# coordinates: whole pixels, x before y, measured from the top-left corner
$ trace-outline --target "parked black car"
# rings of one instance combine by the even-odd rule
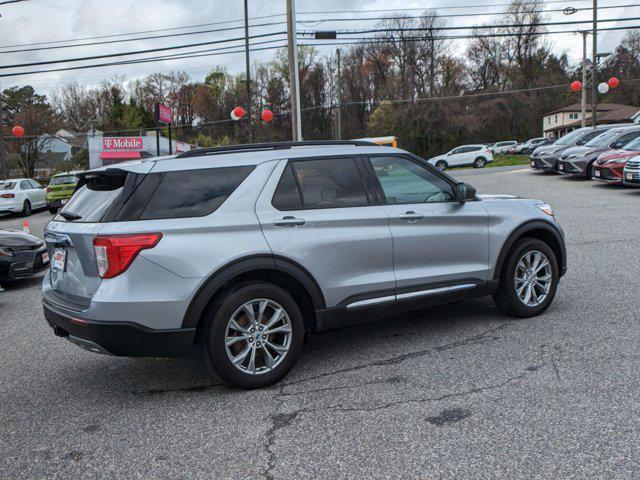
[[[31,277],[48,268],[49,264],[49,256],[43,241],[36,237],[19,231],[7,230],[0,229],[0,285],[16,280]]]

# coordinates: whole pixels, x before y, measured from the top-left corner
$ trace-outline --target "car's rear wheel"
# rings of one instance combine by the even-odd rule
[[[229,383],[240,388],[259,388],[268,386],[282,379],[294,365],[301,352],[305,332],[303,319],[299,307],[290,294],[280,287],[266,282],[253,282],[240,284],[228,290],[219,296],[206,311],[199,339],[199,346],[204,362],[215,369],[221,377]]]
[[[559,271],[556,257],[552,249],[543,241],[531,238],[522,238],[513,246],[506,259],[502,270],[498,289],[493,296],[495,302],[501,310],[509,315],[520,317],[530,317],[538,315],[546,310],[553,300],[556,292],[559,276]]]
[[[29,200],[25,200],[23,205],[22,216],[27,217],[31,215],[32,211],[31,202],[30,204]]]
[[[435,163],[436,168],[437,168],[442,171],[444,171],[447,169],[448,165],[444,160],[440,160]]]
[[[475,159],[474,164],[474,168],[484,168],[486,164],[486,159],[482,157],[479,157]]]

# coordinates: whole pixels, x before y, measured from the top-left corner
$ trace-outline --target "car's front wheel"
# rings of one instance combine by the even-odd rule
[[[546,310],[553,300],[556,292],[559,276],[559,271],[556,257],[552,249],[543,241],[532,238],[523,238],[516,242],[510,251],[506,259],[502,270],[498,289],[493,296],[494,300],[500,309],[509,315],[521,317],[531,317],[539,314]]]
[[[303,318],[298,305],[288,292],[278,286],[264,282],[252,282],[236,285],[219,296],[205,312],[203,327],[200,332],[199,345],[204,362],[209,366],[214,368],[223,379],[235,386],[248,389],[265,387],[277,382],[285,376],[294,365],[301,352],[305,332]]]
[[[486,164],[486,159],[482,157],[479,157],[475,159],[474,164],[474,168],[484,168]]]

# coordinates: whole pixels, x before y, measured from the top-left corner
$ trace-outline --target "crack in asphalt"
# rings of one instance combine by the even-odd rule
[[[473,344],[481,344],[491,340],[496,340],[501,338],[492,334],[513,324],[509,322],[504,322],[495,327],[489,329],[469,338],[430,348],[414,351],[386,359],[367,363],[320,374],[284,383],[284,386],[294,385],[344,373],[348,373],[374,367],[383,366],[396,365],[410,359],[423,357],[435,352],[440,352],[445,351],[462,346]]]

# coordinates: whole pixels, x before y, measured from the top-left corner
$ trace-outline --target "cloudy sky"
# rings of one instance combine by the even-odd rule
[[[237,38],[242,36],[243,1],[239,0],[36,0],[0,5],[0,66],[148,49]],[[397,9],[408,15],[420,13],[406,9],[435,8],[440,14],[459,15],[446,20],[450,26],[488,23],[499,18],[482,14],[505,11],[507,0],[322,0],[297,0],[298,19],[306,23],[298,25],[298,30],[360,29],[373,27],[375,22],[361,19],[386,15],[391,12],[381,10]],[[213,66],[220,65],[233,73],[242,71],[245,65],[242,52],[214,56],[108,67],[5,78],[0,78],[2,88],[14,85],[32,84],[40,91],[48,92],[67,82],[76,80],[91,86],[116,74],[125,74],[129,80],[155,72],[186,70],[195,80],[201,80]],[[249,34],[258,35],[285,30],[284,20],[285,0],[249,0],[251,24],[273,24],[253,27]],[[101,36],[106,38],[81,40],[80,43],[89,43],[223,28],[228,30],[200,34],[77,47],[7,53],[8,50],[21,50],[73,44],[69,40]],[[640,16],[640,7],[632,6],[637,0],[600,0],[600,6],[626,6],[622,8],[601,9],[600,19],[615,19]],[[576,34],[561,34],[547,37],[558,53],[566,52],[574,63],[581,57],[581,37]],[[101,63],[238,45],[239,41],[226,43],[83,63]],[[548,0],[544,8],[555,10],[567,7],[584,8],[591,6],[591,0]],[[603,32],[599,37],[601,51],[610,52],[619,41],[624,32]],[[591,11],[580,11],[568,17],[559,12],[546,13],[548,21],[589,20]],[[274,50],[252,52],[252,62],[266,62],[274,55]],[[602,27],[640,25],[640,21],[602,23]],[[463,52],[466,40],[455,40],[452,47]],[[577,27],[555,26],[549,30],[586,29],[588,25]],[[357,21],[321,21],[328,18],[349,18]],[[22,67],[0,70],[4,73],[28,70]],[[139,35],[121,35],[150,30],[163,30]],[[260,42],[275,40],[279,37],[264,37],[253,41]],[[326,46],[319,49],[325,54],[336,46]],[[58,66],[45,65],[31,68],[51,69]],[[275,42],[264,46],[273,46],[282,42]]]

